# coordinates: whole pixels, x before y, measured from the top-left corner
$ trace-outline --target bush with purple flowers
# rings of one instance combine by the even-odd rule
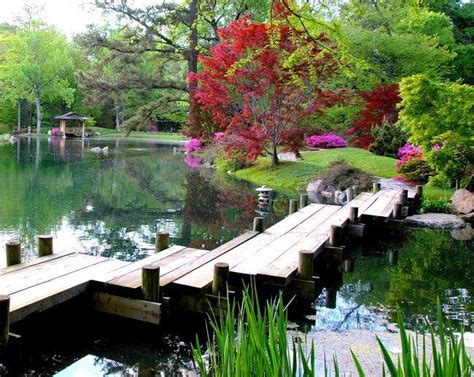
[[[54,136],[60,136],[61,132],[60,128],[56,127],[57,128],[52,128],[51,131],[51,135]]]
[[[158,130],[157,126],[153,124],[149,124],[147,128],[147,131],[153,133],[158,131]]]
[[[202,145],[200,140],[195,138],[186,141],[184,147],[186,153],[198,152],[202,149]]]
[[[306,142],[308,146],[316,148],[340,148],[347,147],[348,144],[346,140],[340,136],[332,133],[327,133],[320,135],[313,135],[307,138]]]

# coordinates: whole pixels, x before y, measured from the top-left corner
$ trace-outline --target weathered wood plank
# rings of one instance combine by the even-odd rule
[[[104,293],[95,292],[92,296],[92,306],[94,310],[105,313],[153,324],[159,324],[161,319],[161,304],[159,303],[141,300],[125,298]]]
[[[40,284],[12,295],[11,300],[10,313],[12,323],[22,320],[32,313],[49,309],[67,301],[86,291],[90,281],[95,276],[115,269],[119,266],[126,262],[110,259],[95,264],[91,266]]]
[[[301,223],[305,220],[314,215],[321,210],[326,207],[326,205],[318,204],[312,204],[303,208],[291,215],[286,217],[277,223],[265,230],[265,232],[278,236],[280,236],[288,232]]]
[[[75,252],[64,252],[62,253],[58,253],[47,256],[42,257],[16,265],[0,269],[0,275],[2,275],[23,269],[29,267],[50,261],[56,259],[71,255],[77,253]]]
[[[210,262],[222,255],[228,252],[238,246],[248,241],[260,233],[259,232],[253,231],[249,231],[228,242],[213,250],[207,253],[195,261],[191,263],[186,264],[178,268],[162,277],[159,284],[163,287],[169,284],[185,275]]]
[[[375,202],[370,205],[362,214],[366,216],[383,217],[389,217],[393,210],[394,205],[398,199],[399,192],[392,190],[383,190],[382,193]]]
[[[171,272],[178,268],[196,260],[210,251],[207,250],[188,248],[182,250],[167,257],[154,262],[155,263],[159,263],[161,276],[166,276],[166,274]],[[137,289],[141,287],[142,277],[141,267],[140,269],[136,269],[125,275],[123,275],[108,282],[108,284],[111,284],[134,289]],[[161,284],[161,277],[160,279],[160,286]]]
[[[0,275],[0,286],[3,293],[10,295],[28,288],[69,274],[107,260],[107,258],[100,257],[83,254],[73,254],[69,256],[49,261],[49,263],[44,263],[31,266],[31,267],[18,270],[14,273]]]

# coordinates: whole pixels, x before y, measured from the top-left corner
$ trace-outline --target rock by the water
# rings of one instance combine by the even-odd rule
[[[451,205],[452,210],[458,213],[462,214],[466,214],[474,211],[474,193],[466,189],[458,189],[454,194],[451,199],[452,204]]]
[[[461,216],[461,219],[468,223],[473,224],[474,224],[474,212],[470,212],[472,213],[466,214]]]
[[[405,220],[407,225],[424,228],[435,229],[448,229],[452,230],[457,229],[461,229],[465,227],[466,223],[455,215],[449,214],[429,213],[427,214],[415,215],[407,217]]]
[[[312,203],[319,203],[318,193],[321,191],[322,187],[322,180],[314,180],[309,183],[307,187],[307,191],[309,199]]]
[[[108,155],[109,151],[109,147],[108,146],[103,148],[99,147],[95,147],[90,149],[90,150],[93,154],[100,155]]]
[[[469,241],[473,239],[474,237],[474,230],[469,223],[465,228],[461,229],[456,229],[451,231],[451,236],[455,239],[461,241]]]

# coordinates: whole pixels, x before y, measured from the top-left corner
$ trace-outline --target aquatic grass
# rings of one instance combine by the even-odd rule
[[[195,362],[201,376],[225,377],[236,376],[317,376],[316,369],[315,344],[311,342],[309,351],[307,341],[295,336],[290,342],[287,332],[288,324],[287,314],[281,295],[276,299],[267,301],[262,309],[255,289],[244,290],[242,302],[238,305],[233,301],[226,312],[221,311],[219,316],[210,315],[210,325],[211,329],[206,346],[207,350],[204,355],[202,345],[196,339],[196,344],[192,349]],[[436,329],[431,325],[429,336],[431,348],[428,352],[426,336],[422,335],[421,356],[419,349],[419,337],[414,338],[407,333],[401,311],[397,309],[397,318],[400,334],[402,353],[395,362],[381,340],[377,337],[384,363],[381,376],[404,377],[469,377],[473,371],[473,364],[465,348],[463,333],[457,340],[449,322],[444,322],[438,302],[438,321]],[[323,368],[325,376],[341,376],[341,370],[335,354],[332,360],[332,371],[324,354]],[[362,365],[352,349],[351,353],[358,375],[362,377],[366,375]]]

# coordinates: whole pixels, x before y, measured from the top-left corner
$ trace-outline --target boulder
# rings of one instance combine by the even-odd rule
[[[471,213],[460,216],[462,220],[468,223],[473,224],[474,224],[474,212],[471,212]]]
[[[320,203],[319,194],[322,189],[322,180],[314,180],[309,183],[307,187],[307,191],[309,199],[312,203]]]
[[[462,214],[466,214],[470,213],[474,211],[474,193],[466,189],[458,189],[454,194],[451,199],[451,207],[454,212]]]
[[[474,230],[469,223],[465,228],[461,229],[452,230],[451,232],[451,236],[455,239],[459,241],[469,241],[473,239],[474,237]]]
[[[429,214],[416,215],[410,216],[405,219],[406,224],[410,226],[421,228],[438,229],[450,229],[448,230],[463,229],[466,225],[466,223],[455,215],[450,214],[428,213]]]

